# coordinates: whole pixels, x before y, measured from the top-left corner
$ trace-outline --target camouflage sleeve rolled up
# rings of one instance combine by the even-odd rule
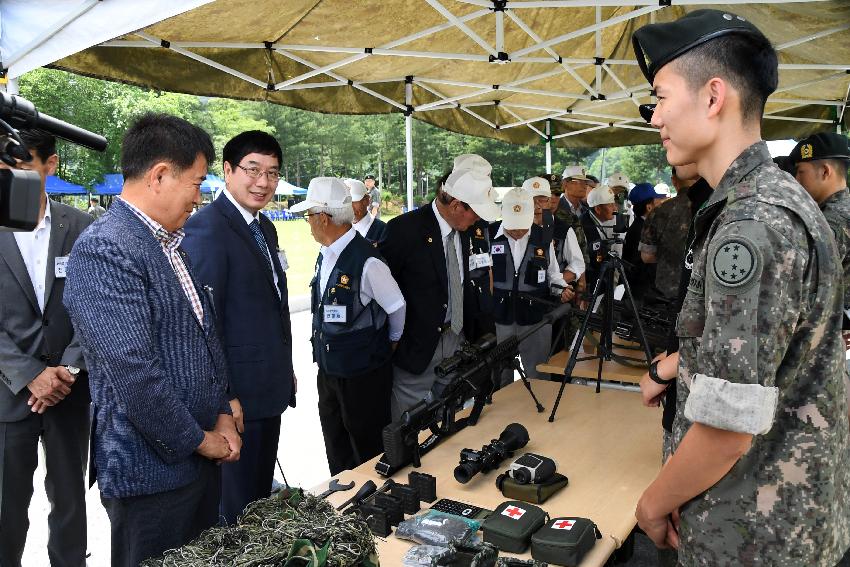
[[[765,222],[748,219],[722,225],[710,242],[705,258],[705,279],[706,317],[697,364],[700,373],[693,378],[685,409],[686,419],[721,429],[756,435],[768,432],[773,422],[778,396],[776,374],[784,353],[794,348],[790,343],[801,309],[808,300],[805,271],[808,265],[809,253],[803,242],[794,242]]]

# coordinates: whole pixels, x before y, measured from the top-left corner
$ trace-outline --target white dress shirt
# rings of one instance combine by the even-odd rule
[[[504,235],[508,241],[514,266],[514,272],[517,273],[521,266],[528,245],[530,234],[530,229],[521,239],[515,239],[508,233],[504,231],[501,224],[494,238],[494,240]],[[549,262],[547,268],[547,275],[550,285],[554,284],[565,288],[567,284],[559,267],[555,254],[554,245],[550,241],[549,248]]]
[[[403,333],[406,308],[406,303],[398,285],[392,275],[388,266],[378,258],[370,257],[365,262],[361,278],[360,289],[360,301],[364,306],[374,299],[388,315],[390,341],[398,341]],[[319,273],[320,296],[324,295],[328,280],[342,252],[355,236],[356,232],[353,227],[329,246],[321,246],[320,251],[322,258]]]
[[[230,192],[225,188],[223,192],[226,198],[234,205],[249,226],[255,219],[259,224],[259,213],[253,214],[236,201]],[[269,260],[272,267],[272,271],[274,284],[279,297],[280,297],[280,289],[278,285],[279,280],[278,275],[274,267],[274,263],[272,259],[271,254],[278,252],[269,250],[267,242],[266,247]]]
[[[14,232],[13,234],[26,267],[40,310],[44,313],[45,301],[45,291],[48,255],[51,229],[51,213],[50,200],[48,197],[44,217],[32,232]]]
[[[581,248],[578,242],[574,229],[571,226],[568,230],[564,245],[561,252],[561,256],[558,260],[566,264],[566,269],[573,273],[577,280],[585,272],[586,268]]]
[[[369,230],[374,220],[374,218],[368,211],[361,219],[352,225],[355,230],[362,236],[365,237]]]
[[[437,207],[437,201],[435,198],[432,202],[433,212],[437,220],[441,235],[444,253],[444,256],[447,258],[449,247],[448,237],[453,229],[441,215]],[[455,253],[456,253],[461,285],[464,281],[463,257],[460,242],[460,236],[456,230],[452,236]],[[446,318],[444,322],[450,322],[452,314],[451,303],[451,297],[447,304]],[[446,267],[448,276],[448,264]]]

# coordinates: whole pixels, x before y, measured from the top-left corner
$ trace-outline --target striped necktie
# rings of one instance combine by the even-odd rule
[[[259,223],[255,218],[249,225],[251,231],[262,255],[266,262],[267,266],[270,271],[273,271],[271,260],[269,256],[268,246],[260,228]]]

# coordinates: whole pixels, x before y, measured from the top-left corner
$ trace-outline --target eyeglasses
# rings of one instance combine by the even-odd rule
[[[265,175],[269,182],[275,183],[279,182],[281,175],[279,170],[262,170],[257,167],[244,167],[240,165],[235,166],[241,169],[250,177],[257,180],[261,175]]]
[[[333,218],[331,214],[323,212],[319,212],[317,213],[305,213],[303,216],[304,219],[309,222],[309,217],[314,216],[320,215],[324,214],[330,218]]]

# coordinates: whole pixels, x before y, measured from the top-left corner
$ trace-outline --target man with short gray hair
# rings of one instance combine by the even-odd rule
[[[312,337],[314,360],[318,365],[319,413],[331,475],[356,467],[382,451],[382,430],[390,421],[390,398],[393,376],[391,357],[396,343],[403,333],[405,317],[405,301],[396,282],[375,248],[352,227],[354,216],[349,189],[341,179],[320,176],[310,181],[306,200],[289,209],[294,213],[304,212],[314,238],[321,246],[311,287]]]

